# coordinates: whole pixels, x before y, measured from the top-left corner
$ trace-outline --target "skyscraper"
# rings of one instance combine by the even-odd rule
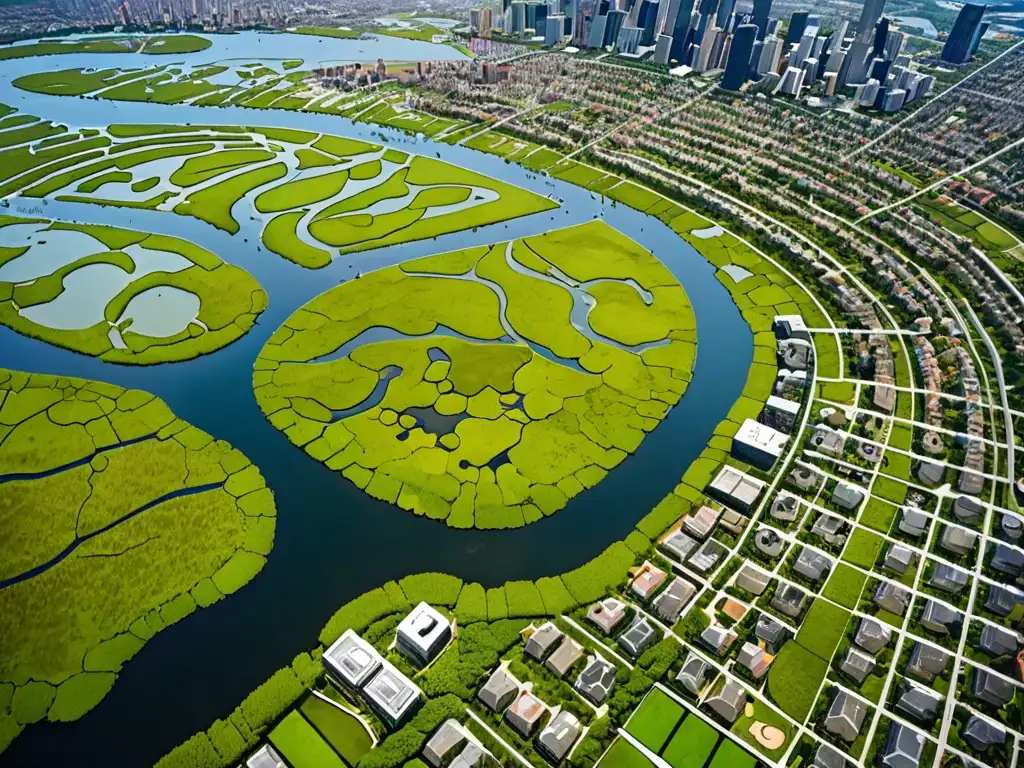
[[[729,25],[729,20],[733,12],[735,5],[735,0],[720,0],[717,12],[716,21],[716,25],[723,29],[727,29]]]
[[[858,42],[868,43],[872,42],[876,26],[884,8],[885,0],[865,0],[865,1],[858,24],[854,40]]]
[[[884,51],[889,29],[889,19],[883,18],[876,24],[872,53],[873,56],[880,56]]]
[[[649,46],[655,44],[656,31],[655,26],[658,14],[659,4],[657,0],[641,0],[638,13],[636,26],[642,30],[640,45]]]
[[[763,40],[767,32],[767,26],[772,4],[772,0],[753,0],[753,10],[751,22],[758,27],[757,40]]]
[[[723,89],[736,91],[747,81],[749,73],[751,56],[758,31],[757,25],[751,24],[742,24],[735,29],[724,73],[720,84]]]
[[[673,38],[670,53],[670,59],[674,59],[682,63],[690,42],[689,36],[694,5],[694,0],[679,0],[671,34]]]
[[[614,9],[608,11],[603,38],[601,45],[606,46],[613,44],[617,39],[626,17],[626,11],[622,10]]]
[[[784,44],[784,48],[787,52],[791,45],[800,41],[804,34],[807,24],[809,13],[808,11],[795,11],[792,15]]]
[[[949,63],[962,64],[969,60],[974,37],[981,22],[986,6],[967,2],[961,9],[941,52],[941,59]]]
[[[975,55],[980,44],[991,24],[987,21],[980,24],[977,29],[971,44],[969,55],[971,56]]]

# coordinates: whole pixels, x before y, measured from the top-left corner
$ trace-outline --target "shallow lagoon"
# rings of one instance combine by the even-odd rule
[[[586,562],[611,542],[623,539],[639,519],[671,491],[741,392],[752,355],[752,336],[711,266],[664,224],[630,209],[604,202],[584,190],[468,149],[420,141],[396,131],[317,114],[118,103],[25,94],[9,85],[15,75],[52,68],[153,65],[151,56],[116,54],[30,58],[0,63],[0,101],[42,118],[84,127],[116,122],[179,122],[295,127],[364,139],[427,155],[563,200],[563,208],[471,231],[344,257],[323,270],[309,271],[258,248],[261,221],[246,216],[234,238],[198,221],[168,213],[36,200],[13,200],[10,211],[114,225],[189,239],[251,272],[270,294],[270,306],[247,336],[215,354],[186,363],[143,368],[114,366],[42,344],[0,327],[0,364],[32,371],[84,376],[148,390],[163,398],[180,417],[240,449],[260,467],[276,496],[279,513],[275,548],[264,571],[247,588],[157,635],[125,668],[106,700],[78,722],[29,727],[0,759],[0,765],[109,764],[148,766],[173,746],[227,713],[251,690],[302,650],[312,647],[323,624],[341,604],[386,580],[417,572],[441,570],[487,585],[560,573]],[[252,363],[268,337],[296,308],[338,282],[378,267],[436,253],[511,239],[590,220],[598,215],[657,255],[684,285],[696,315],[699,338],[695,376],[681,403],[613,473],[552,517],[514,531],[460,532],[374,500],[288,443],[258,410],[251,386]],[[249,33],[214,38],[211,50],[177,58],[196,64],[230,56],[252,60],[262,57],[348,60],[462,57],[454,48],[387,37],[374,42]]]

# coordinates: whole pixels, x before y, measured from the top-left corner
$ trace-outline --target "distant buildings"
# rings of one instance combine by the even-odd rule
[[[967,2],[962,6],[941,52],[940,56],[943,61],[953,64],[962,64],[967,62],[977,48],[980,38],[980,26],[987,5]]]

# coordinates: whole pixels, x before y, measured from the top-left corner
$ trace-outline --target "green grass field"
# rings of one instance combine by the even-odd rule
[[[291,711],[279,725],[270,732],[269,739],[272,744],[293,768],[346,768],[346,764],[305,718],[297,711]]]
[[[715,729],[694,714],[688,714],[665,747],[660,756],[674,768],[702,768],[719,741],[719,734]]]
[[[644,745],[656,753],[660,753],[684,713],[683,708],[660,689],[653,689],[631,716],[626,726],[626,730]],[[695,725],[686,730],[697,738],[701,738],[705,728],[713,734],[713,730],[696,717],[690,716],[687,720],[694,720]]]

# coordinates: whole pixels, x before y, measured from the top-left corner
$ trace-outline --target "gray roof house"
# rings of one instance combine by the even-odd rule
[[[991,624],[986,624],[983,629],[979,638],[978,649],[991,656],[996,657],[1015,654],[1020,645],[1020,639],[1017,634],[1007,629]]]
[[[695,571],[702,574],[709,572],[716,566],[719,561],[728,551],[724,546],[714,539],[708,539],[687,561],[690,567]]]
[[[1016,606],[1024,601],[1024,592],[1015,587],[1008,585],[990,585],[984,606],[988,610],[1002,617],[1008,617]]]
[[[832,561],[824,555],[809,548],[805,547],[801,552],[793,566],[793,571],[812,582],[818,582],[827,576],[832,566]]]
[[[245,764],[246,768],[287,768],[283,760],[270,744],[264,744],[246,760]]]
[[[985,669],[975,667],[970,689],[970,693],[974,698],[1000,708],[1009,703],[1014,698],[1015,688],[1011,682]]]
[[[628,653],[631,657],[636,658],[652,643],[655,637],[655,630],[644,616],[637,616],[632,625],[617,640],[619,646]]]
[[[996,543],[995,550],[989,564],[995,570],[1007,575],[1017,577],[1024,571],[1024,553],[1020,550],[1001,543]]]
[[[575,687],[580,693],[594,704],[600,706],[615,687],[616,679],[616,667],[609,662],[595,655],[591,655],[588,659],[588,663],[575,682]]]
[[[954,499],[952,510],[954,516],[960,521],[964,523],[970,523],[979,522],[982,518],[984,513],[984,509],[981,503],[977,499],[962,495]]]
[[[849,510],[854,510],[860,505],[865,496],[865,492],[845,483],[839,483],[833,491],[831,499],[834,504],[842,509]]]
[[[957,637],[962,627],[963,617],[959,612],[938,600],[928,599],[920,619],[921,625],[939,634],[950,634]]]
[[[773,529],[766,527],[761,527],[755,535],[754,542],[757,549],[770,558],[775,558],[779,556],[785,547],[785,540]]]
[[[978,539],[978,534],[958,527],[947,525],[944,528],[938,544],[947,551],[957,556],[964,555],[972,551]]]
[[[568,671],[583,655],[583,650],[580,644],[568,636],[548,658],[544,665],[559,678],[563,677]]]
[[[934,681],[935,677],[941,675],[948,665],[949,655],[945,652],[933,646],[918,642],[912,652],[907,669],[907,673],[923,682],[930,683]]]
[[[945,466],[936,463],[927,461],[922,461],[919,466],[917,472],[917,477],[922,484],[928,486],[935,486],[941,483],[945,474]]]
[[[724,720],[730,724],[734,723],[743,710],[746,703],[746,691],[740,683],[734,680],[729,680],[718,693],[714,694],[705,700],[705,705]]]
[[[786,584],[778,586],[771,602],[771,606],[786,616],[793,618],[799,615],[806,601],[806,593],[794,585]]]
[[[615,598],[609,597],[591,606],[587,612],[587,619],[594,624],[606,634],[610,634],[625,618],[626,606],[623,602]]]
[[[515,699],[505,712],[504,717],[519,734],[525,738],[529,737],[547,710],[547,706],[538,698],[529,692],[523,691]]]
[[[876,588],[873,598],[874,603],[880,608],[888,611],[899,616],[903,615],[911,599],[911,591],[893,582],[881,581]]]
[[[552,622],[548,621],[535,630],[525,645],[525,654],[538,661],[543,661],[552,650],[556,647],[563,636],[563,632]]]
[[[1003,513],[1000,518],[1000,529],[1003,535],[1012,542],[1017,543],[1024,534],[1024,522],[1019,516],[1009,513]]]
[[[448,719],[438,728],[427,742],[423,750],[423,756],[425,761],[436,768],[440,768],[445,762],[446,756],[456,754],[466,740],[466,736],[458,722],[453,719]]]
[[[766,653],[757,645],[746,641],[741,649],[737,659],[737,664],[749,671],[755,680],[759,680],[767,672],[770,665]]]
[[[460,753],[450,764],[447,768],[501,768],[501,766],[491,753],[474,741],[468,741]]]
[[[736,639],[736,634],[718,625],[709,625],[700,636],[700,642],[716,655],[720,656],[725,653]]]
[[[876,654],[887,645],[891,637],[891,630],[885,624],[870,618],[865,617],[860,620],[854,640],[856,644],[871,654]]]
[[[848,743],[852,743],[857,739],[867,712],[867,705],[859,699],[841,690],[833,700],[825,718],[824,726],[827,731],[841,738]]]
[[[695,696],[699,696],[712,670],[712,665],[691,651],[675,679],[688,691]]]
[[[928,582],[929,585],[951,594],[958,594],[965,589],[969,581],[968,573],[945,563],[937,563]]]
[[[900,689],[899,695],[894,708],[895,712],[923,725],[930,725],[938,715],[938,709],[941,702],[941,696],[928,689],[905,681]]]
[[[819,472],[808,467],[800,466],[792,470],[787,478],[789,482],[802,491],[815,491],[824,483],[824,476]]]
[[[478,699],[485,705],[494,712],[498,712],[506,708],[516,696],[519,690],[519,683],[503,669],[499,668],[493,672],[487,682],[478,693]]]
[[[918,768],[925,741],[925,737],[913,729],[896,722],[892,722],[881,751],[880,763],[887,768]]]
[[[884,566],[900,574],[904,574],[914,563],[916,556],[913,550],[901,543],[893,543],[888,548],[884,558]]]
[[[739,570],[734,585],[756,596],[761,595],[765,590],[770,582],[770,574],[750,564],[746,564]]]
[[[843,754],[828,744],[823,743],[818,746],[813,757],[812,768],[846,768],[847,762]]]
[[[851,647],[840,665],[840,670],[851,679],[855,681],[858,685],[862,684],[875,667],[875,661],[873,657],[855,648]]]
[[[923,537],[927,531],[930,519],[928,515],[916,508],[906,506],[901,508],[900,521],[898,525],[899,530],[905,534],[912,537],[917,538]]]
[[[984,752],[991,747],[1004,744],[1007,736],[1005,728],[973,714],[968,721],[963,731],[963,738],[973,747],[979,751]]]
[[[668,536],[660,543],[660,548],[670,556],[680,562],[684,562],[696,549],[699,544],[697,540],[684,533],[680,530],[676,530]]]
[[[843,546],[848,538],[844,532],[847,526],[846,522],[842,517],[822,512],[817,518],[811,529],[811,533],[817,536],[826,543],[832,546]]]
[[[676,577],[655,599],[652,604],[657,617],[669,625],[674,624],[678,619],[683,609],[696,592],[696,588],[692,584],[681,577]]]
[[[786,638],[786,628],[782,623],[773,618],[770,614],[762,613],[758,620],[754,631],[755,637],[764,642],[769,652],[773,654],[777,654]]]
[[[572,746],[579,737],[582,730],[579,720],[570,712],[562,709],[541,732],[537,739],[538,749],[556,764],[566,757]]]
[[[770,509],[770,514],[772,518],[781,522],[791,522],[796,520],[800,510],[800,503],[796,496],[780,493],[773,502]]]

